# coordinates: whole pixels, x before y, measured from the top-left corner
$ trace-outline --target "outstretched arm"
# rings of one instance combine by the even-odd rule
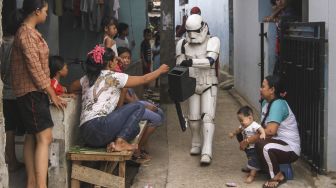
[[[238,128],[233,132],[229,133],[229,137],[232,138],[242,132],[242,128],[238,127],[240,128]]]
[[[170,70],[169,69],[168,65],[164,64],[160,66],[159,69],[156,70],[150,73],[146,74],[142,76],[129,76],[129,77],[125,86],[123,86],[128,88],[137,86],[145,84],[155,80],[157,78],[162,74],[166,73]]]

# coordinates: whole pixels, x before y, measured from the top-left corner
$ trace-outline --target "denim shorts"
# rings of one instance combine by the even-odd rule
[[[247,156],[248,161],[247,163],[247,167],[252,170],[260,170],[260,164],[259,159],[257,155],[256,149],[255,148],[251,148],[249,149],[245,149],[245,152]]]
[[[155,112],[148,109],[145,109],[145,110],[144,114],[142,118],[144,120],[146,120],[150,123],[147,125],[154,127],[158,127],[162,125],[164,120],[164,113],[161,108],[157,108],[157,112],[156,110]],[[147,105],[153,105],[153,104],[147,101],[138,101],[141,103],[146,106]]]

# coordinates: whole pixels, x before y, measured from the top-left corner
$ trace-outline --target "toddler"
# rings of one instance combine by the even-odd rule
[[[241,125],[239,127],[234,133],[229,134],[230,138],[233,138],[234,136],[238,136],[242,134],[244,140],[249,144],[245,150],[248,160],[247,166],[250,171],[245,182],[249,183],[253,182],[258,170],[260,169],[259,162],[257,156],[257,154],[255,148],[254,143],[250,143],[248,139],[252,136],[259,133],[261,139],[265,139],[266,136],[265,131],[262,127],[262,126],[257,123],[253,120],[253,112],[251,108],[247,106],[243,106],[245,107],[240,108],[237,113],[238,119]]]
[[[66,77],[68,73],[67,63],[66,65],[62,57],[58,56],[50,56],[49,59],[50,76],[51,80],[51,86],[54,90],[57,96],[73,98],[76,97],[74,96],[76,95],[67,93],[67,89],[59,83],[59,81],[62,77]]]
[[[103,32],[103,46],[107,48],[111,48],[113,51],[116,57],[118,56],[117,47],[116,43],[114,40],[114,39],[118,32],[117,28],[118,24],[116,19],[106,16],[108,17],[104,17],[101,24],[102,24]]]

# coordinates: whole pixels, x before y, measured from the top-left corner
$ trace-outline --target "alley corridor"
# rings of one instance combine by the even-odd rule
[[[228,138],[228,133],[240,125],[236,117],[236,112],[240,105],[228,91],[219,90],[217,105],[216,120],[216,127],[213,147],[214,148],[212,165],[203,168],[199,164],[199,156],[190,156],[189,151],[191,134],[189,129],[185,132],[181,131],[179,125],[174,105],[170,104],[165,106],[167,117],[166,125],[162,127],[152,136],[149,147],[149,151],[153,157],[151,161],[141,166],[139,172],[134,181],[133,188],[139,188],[148,187],[161,188],[165,187],[170,188],[216,188],[225,187],[226,182],[233,182],[237,183],[238,187],[260,188],[266,180],[266,175],[262,174],[257,176],[256,181],[251,184],[244,184],[245,174],[239,170],[246,164],[246,158],[245,153],[239,150],[239,146],[236,140]],[[298,173],[294,172],[295,180],[289,181],[281,187],[304,188],[310,187]]]

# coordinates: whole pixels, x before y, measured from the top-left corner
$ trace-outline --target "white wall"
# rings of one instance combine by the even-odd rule
[[[258,0],[250,0],[246,1],[240,0],[234,0],[233,10],[234,16],[234,69],[235,81],[234,85],[238,92],[246,99],[255,107],[259,109],[260,106],[258,102],[259,98],[260,74],[260,67],[257,65],[260,61],[260,37],[259,39],[260,25],[258,19]]]
[[[327,78],[326,105],[327,112],[325,116],[325,124],[327,127],[325,131],[326,137],[327,147],[326,145],[327,151],[326,159],[327,161],[327,171],[336,171],[336,159],[335,161],[336,153],[336,148],[334,144],[335,140],[336,126],[335,122],[336,122],[336,85],[336,67],[335,63],[336,57],[336,18],[335,20],[336,14],[335,10],[336,8],[336,0],[318,0],[320,1],[313,0],[309,0],[309,21],[312,22],[322,21],[326,22],[326,28],[328,39],[328,48]]]
[[[220,0],[222,1],[216,0],[189,0],[189,4],[183,6],[179,6],[179,0],[175,0],[175,25],[181,25],[181,20],[183,15],[181,11],[184,7],[189,14],[191,7],[198,6],[202,12],[202,16],[209,26],[211,35],[219,37],[221,41],[221,47],[220,56],[221,68],[224,68],[224,66],[229,66],[229,19],[228,0]]]

